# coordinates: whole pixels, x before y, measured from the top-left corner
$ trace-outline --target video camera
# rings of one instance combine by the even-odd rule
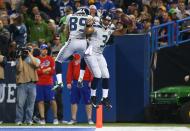
[[[18,47],[16,51],[16,58],[19,58],[21,55],[22,59],[25,59],[28,55],[28,53],[32,51],[32,48],[30,47]]]

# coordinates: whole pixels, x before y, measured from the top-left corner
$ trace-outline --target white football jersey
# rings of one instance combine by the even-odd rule
[[[66,23],[69,27],[70,35],[69,33],[69,38],[73,39],[71,38],[78,39],[76,38],[81,39],[85,38],[84,39],[87,37],[86,36],[85,31],[86,21],[89,16],[80,15],[76,14],[72,14],[72,15],[67,16],[66,21]]]
[[[115,28],[113,24],[109,26],[105,29],[100,23],[96,23],[93,25],[94,29],[94,34],[93,32],[89,40],[89,43],[92,47],[92,51],[96,53],[102,53],[112,33],[114,32]]]

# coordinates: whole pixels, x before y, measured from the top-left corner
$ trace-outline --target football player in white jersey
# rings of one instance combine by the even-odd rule
[[[92,27],[88,27],[86,28],[86,32],[89,34],[91,34],[91,37],[89,39],[89,46],[85,53],[84,59],[94,77],[91,87],[91,102],[94,108],[95,107],[99,107],[97,106],[96,97],[96,90],[99,82],[102,78],[102,98],[101,102],[105,107],[109,109],[112,107],[109,100],[108,96],[109,86],[109,79],[110,77],[109,72],[107,67],[107,63],[103,55],[103,51],[106,46],[109,39],[111,35],[114,35],[115,28],[114,27],[112,23],[111,25],[111,14],[104,12],[102,15],[100,22],[93,24],[93,26]]]
[[[74,14],[68,16],[66,20],[66,32],[68,41],[66,43],[61,49],[58,54],[55,60],[56,70],[56,74],[57,82],[53,89],[55,89],[60,86],[63,86],[62,77],[62,67],[61,63],[65,61],[71,60],[73,56],[71,56],[75,53],[77,53],[81,55],[81,57],[83,56],[85,51],[87,47],[86,35],[85,33],[86,23],[91,17],[86,14],[85,9],[82,8]]]

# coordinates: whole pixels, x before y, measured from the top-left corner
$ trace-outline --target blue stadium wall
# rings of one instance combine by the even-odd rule
[[[109,81],[110,89],[109,96],[110,96],[113,107],[112,109],[108,111],[104,109],[104,122],[117,122],[115,121],[123,122],[138,122],[144,120],[144,107],[148,104],[149,86],[149,63],[148,58],[149,44],[150,46],[149,39],[149,35],[124,35],[126,36],[116,37],[113,46],[106,47],[104,54],[105,55],[110,73],[110,83]],[[64,108],[64,116],[67,121],[71,119],[70,107],[69,96],[69,92],[66,88],[63,92]],[[78,120],[83,122],[86,121],[85,109],[83,105],[79,105]],[[99,86],[98,91],[99,101],[101,96],[101,86]],[[93,117],[95,121],[96,111],[93,109]],[[67,68],[65,64],[63,74]]]
[[[124,122],[139,122],[144,120],[144,107],[148,104],[149,86],[149,67],[148,54],[149,48],[148,48],[150,44],[148,35],[124,35],[126,36],[116,37],[115,40],[114,45],[106,48],[104,54],[105,55],[110,73],[110,90],[109,94],[113,107],[112,109],[108,111],[104,109],[104,121],[107,122],[117,122],[115,121]],[[0,110],[3,110],[7,112],[13,112],[10,114],[3,112],[4,116],[0,114],[1,118],[3,116],[6,122],[14,122],[15,113],[13,110],[15,107],[15,102],[6,104],[7,100],[7,96],[5,96],[5,100],[2,102],[0,102]],[[64,108],[64,120],[71,120],[70,103],[70,93],[64,84],[63,96]],[[86,122],[87,120],[84,106],[81,104],[78,111],[78,118],[77,116],[79,122]],[[63,64],[63,75],[66,74],[67,64]],[[52,115],[51,110],[48,114],[48,121],[52,121]],[[101,97],[101,89],[100,84],[97,93],[98,91],[99,101]],[[93,120],[95,121],[96,110],[93,110]],[[7,93],[8,88],[7,86],[6,91]],[[65,80],[65,75],[64,75],[64,82]],[[10,96],[14,98],[14,95]],[[12,72],[13,69],[9,70]],[[6,74],[10,74],[9,72]],[[10,115],[12,116],[6,116]]]

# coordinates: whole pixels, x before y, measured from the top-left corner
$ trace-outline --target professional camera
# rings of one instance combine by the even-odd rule
[[[21,56],[24,60],[28,55],[28,53],[32,51],[32,48],[30,47],[19,47],[16,52],[16,56],[17,58]]]

